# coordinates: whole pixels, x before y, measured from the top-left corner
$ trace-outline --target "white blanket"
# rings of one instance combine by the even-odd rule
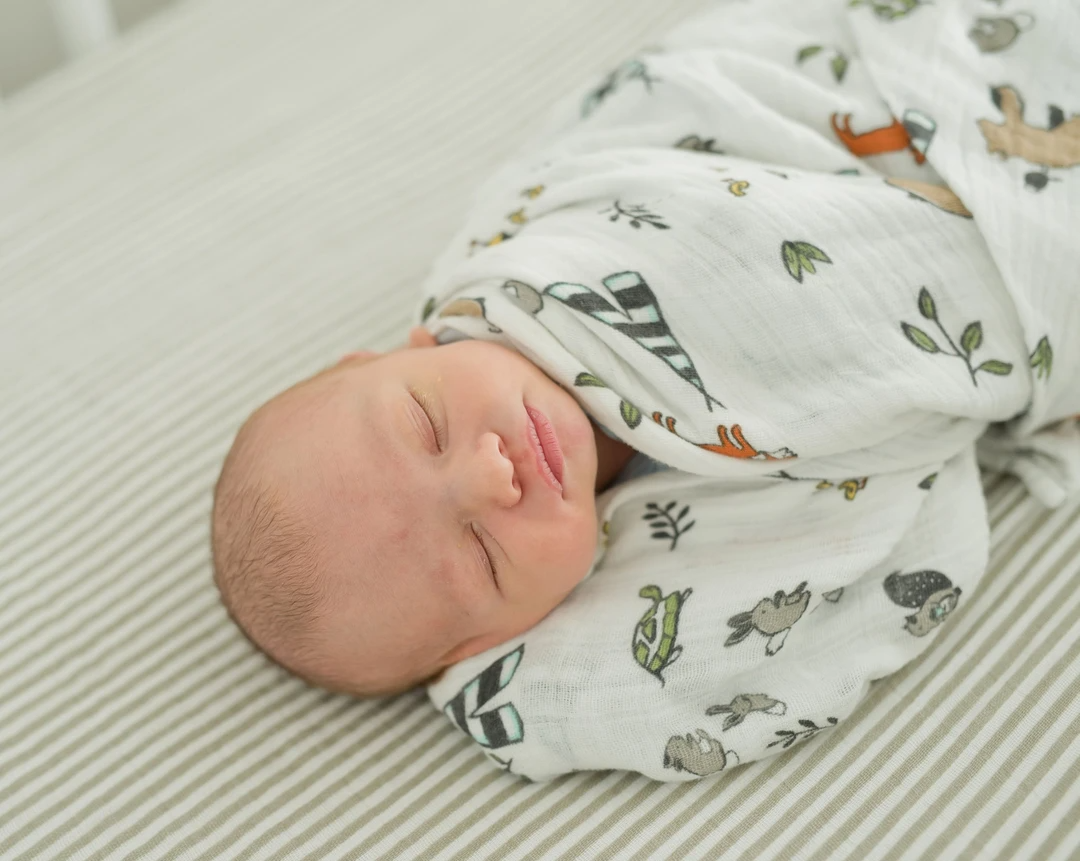
[[[589,414],[636,449],[674,468],[616,486],[600,499],[601,542],[593,572],[556,610],[526,634],[450,668],[429,690],[431,700],[505,768],[535,780],[583,769],[630,769],[664,780],[692,779],[779,752],[850,717],[872,682],[915,659],[976,591],[986,565],[989,536],[976,459],[1017,472],[1046,504],[1057,505],[1080,484],[1080,433],[1068,417],[1080,412],[1080,302],[1075,245],[1080,231],[1080,66],[1067,47],[1080,37],[1080,11],[1064,2],[1028,3],[1024,16],[987,2],[773,0],[723,5],[679,29],[562,104],[537,142],[484,186],[457,239],[437,263],[426,286],[422,317],[437,336],[450,328],[515,347],[573,393]]]

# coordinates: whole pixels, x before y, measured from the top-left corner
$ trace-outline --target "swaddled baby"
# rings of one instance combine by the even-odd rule
[[[541,620],[589,572],[597,542],[595,497],[632,456],[634,450],[599,431],[571,396],[521,355],[500,345],[472,340],[438,346],[429,332],[417,326],[410,334],[408,346],[388,353],[358,352],[269,401],[244,424],[225,464],[214,496],[213,543],[216,580],[230,614],[251,640],[281,665],[322,686],[357,694],[391,693],[410,687],[452,663],[507,640]]]
[[[213,537],[217,582],[233,618],[270,657],[318,684],[355,693],[388,693],[427,680],[430,700],[501,765],[536,780],[583,769],[629,768],[660,779],[693,779],[768,755],[849,718],[874,681],[915,660],[977,595],[991,544],[978,462],[1017,473],[1046,504],[1059,504],[1080,485],[1080,434],[1066,418],[1080,410],[1080,310],[1067,238],[1080,231],[1080,204],[1060,101],[1070,98],[1070,57],[1045,39],[1039,63],[983,62],[947,4],[908,6],[903,27],[866,5],[825,0],[722,3],[557,106],[548,130],[488,181],[422,288],[420,321],[404,350],[354,355],[266,404],[241,430],[216,490]],[[1025,103],[1051,105],[1050,130],[1024,122]],[[643,460],[670,468],[625,482]]]

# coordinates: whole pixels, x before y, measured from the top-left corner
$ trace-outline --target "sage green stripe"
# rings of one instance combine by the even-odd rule
[[[705,791],[675,817],[670,818],[632,857],[632,861],[647,861],[659,852],[671,853],[675,848],[670,844],[674,835],[695,821],[702,821],[697,829],[676,848],[680,852],[688,852],[716,830],[716,822],[724,823],[725,841],[713,849],[718,852],[728,851],[743,836],[758,827],[760,820],[779,808],[784,798],[809,781],[816,785],[837,786],[844,772],[861,761],[868,748],[886,733],[918,696],[913,692],[897,707],[885,712],[874,726],[863,725],[887,691],[880,684],[875,686],[848,719],[829,732],[805,759],[797,760],[781,755],[751,767],[713,778]],[[615,854],[636,835],[632,834],[626,839],[621,839],[599,856],[607,861],[614,861],[620,857]],[[1025,496],[1016,493],[1011,507],[999,512],[1002,520],[1025,503]],[[914,673],[934,650],[930,649],[899,673]],[[840,749],[844,752],[842,758],[834,760],[824,777],[819,774],[819,766],[833,760]],[[757,804],[736,821],[736,814],[747,802]],[[714,807],[723,794],[728,802],[718,811]],[[760,796],[761,791],[776,784],[767,796]],[[727,787],[736,782],[746,782],[746,786]],[[855,738],[856,727],[862,734]],[[707,808],[708,817],[701,815]]]
[[[421,775],[429,780],[432,774],[428,760],[451,759],[468,748],[470,740],[453,732],[430,712],[420,712],[419,729],[409,733],[399,732],[388,746],[397,756],[393,758],[385,757],[380,761],[381,770],[374,770],[372,760],[358,764],[349,772],[342,789],[362,777],[367,780],[359,789],[347,795],[337,792],[334,797],[339,801],[335,807],[268,856],[268,860],[290,858],[299,851],[307,849],[307,844],[318,838],[326,838],[323,847],[341,844],[337,833],[327,837],[336,823],[356,823],[355,812],[364,808],[364,801],[370,804],[369,810],[378,815],[382,793],[387,783],[398,780],[405,784],[406,790],[416,788],[410,779]],[[371,820],[369,815],[358,824],[362,826]],[[250,857],[250,847],[242,857]],[[439,756],[447,753],[447,748],[451,749],[448,757]]]
[[[19,775],[11,769],[5,771],[9,780],[26,792],[36,786],[36,791],[16,803],[13,796],[0,816],[0,826],[4,826],[54,793],[69,785],[71,779],[88,768],[92,768],[111,752],[148,718],[177,705],[198,691],[197,685],[206,681],[202,676],[161,704],[158,712],[144,713],[156,702],[150,697],[175,687],[173,677],[167,673],[151,693],[137,692],[124,703],[104,714],[91,713],[98,723],[90,726],[84,717],[79,728],[84,730],[79,736],[61,735],[59,740],[68,742],[60,749],[56,745],[42,746],[31,753],[41,753],[44,758]],[[184,668],[189,671],[199,669],[208,677],[215,671],[238,672],[245,663],[252,664],[250,653],[230,656],[226,653],[217,656],[210,648],[205,650]],[[26,751],[12,761],[34,762]],[[196,645],[194,638],[188,645],[189,650]],[[83,753],[81,760],[74,758]],[[61,774],[60,767],[67,767]]]
[[[507,779],[490,766],[481,770],[481,776],[466,789],[460,787],[462,780],[476,771],[480,762],[471,739],[461,736],[444,756],[430,766],[428,773],[432,774],[451,758],[465,754],[456,768],[434,783],[429,780],[425,791],[416,797],[411,804],[387,820],[355,847],[349,848],[342,858],[370,859],[372,849],[389,837],[403,825],[409,822],[411,814],[443,799],[448,790],[453,790],[454,803],[459,812],[466,805],[479,805],[478,796],[493,784]],[[305,857],[313,860],[338,855],[336,851],[347,839],[358,831],[361,824],[354,821],[349,828],[340,831]],[[418,836],[417,829],[402,839],[381,857],[401,857],[414,843]],[[387,808],[395,804],[414,787],[406,786],[381,800]],[[439,821],[434,817],[429,817],[425,825]],[[464,805],[462,799],[469,799]]]
[[[1068,835],[1077,830],[1077,826],[1080,821],[1080,794],[1074,793],[1076,799],[1070,808],[1043,842],[1033,853],[1031,857],[1037,859],[1046,859],[1058,850]],[[1071,843],[1073,850],[1072,857],[1075,858],[1076,840]]]
[[[491,819],[493,832],[499,830],[499,823],[508,818],[513,822],[513,815],[500,812],[502,806],[524,791],[531,797],[537,796],[536,786],[524,779],[504,777],[500,791],[480,804],[476,802],[474,795],[470,795],[467,789],[456,793],[461,797],[470,799],[472,809],[463,817],[455,820],[438,842],[440,853],[444,855],[457,840],[470,829],[482,821]],[[444,808],[428,809],[426,817],[422,819],[420,806],[415,802],[409,807],[409,815],[405,820],[419,823],[416,827],[385,853],[386,857],[394,857],[404,851],[406,847],[415,845],[425,832],[429,832],[438,825],[447,822],[439,817]],[[474,770],[494,770],[491,766],[474,760],[472,764]],[[453,857],[460,857],[460,852]]]
[[[97,785],[99,775],[93,773],[76,788],[44,810],[37,810],[35,806],[60,789],[70,788],[72,778],[87,771],[88,766],[100,765],[105,754],[116,750],[118,744],[131,738],[131,726],[125,725],[107,735],[102,735],[100,723],[22,777],[25,786],[46,777],[52,777],[49,783],[39,786],[37,791],[17,805],[4,811],[0,825],[5,825],[23,813],[36,810],[35,818],[0,843],[0,853],[4,853],[31,831],[78,800],[87,788]],[[216,688],[207,689],[206,681],[212,672],[193,679],[185,689],[165,703],[151,718],[190,698],[195,691],[208,692],[207,696],[182,713],[176,715],[172,725],[177,726],[205,712],[209,704],[224,693]],[[242,655],[224,663],[225,670],[235,670],[248,662],[249,655]],[[76,752],[85,753],[81,760],[68,766],[64,772],[59,773],[59,768],[69,761],[67,757]],[[265,669],[261,667],[249,671],[241,683],[247,682]],[[230,679],[222,679],[221,687],[232,686],[235,692],[235,683]],[[97,745],[92,751],[85,742],[94,737]],[[129,724],[146,725],[147,720],[130,720]],[[212,664],[207,667],[212,671],[218,668]],[[135,718],[142,717],[136,712]]]
[[[342,764],[351,762],[367,748],[376,745],[379,753],[391,746],[381,742],[383,736],[392,729],[402,727],[403,717],[416,712],[414,698],[406,696],[382,700],[376,715],[386,715],[376,723],[374,716],[365,719],[354,727],[346,725],[342,734],[334,733],[333,744],[356,735],[349,745],[335,754],[336,765],[314,770],[298,781],[286,784],[274,797],[268,798],[260,808],[249,813],[247,817],[202,854],[208,858],[223,858],[231,851],[235,851],[245,837],[250,837],[271,812],[291,804],[318,783],[329,779]],[[174,850],[179,854],[218,834],[226,819],[250,806],[246,797],[241,804],[236,802],[179,844]],[[260,847],[288,829],[305,814],[301,811],[278,823],[260,837],[254,847]],[[281,786],[290,771],[287,767],[266,778],[260,787]],[[127,857],[134,861],[142,857],[137,849]],[[253,857],[255,850],[249,845],[246,856]],[[254,796],[262,800],[263,792],[252,792]],[[332,797],[332,788],[322,797]],[[370,756],[366,761],[375,761]]]
[[[943,715],[942,710],[954,700],[954,688],[943,686],[927,699],[921,700],[916,688],[905,699],[904,712],[917,703],[905,726],[905,733],[893,735],[879,755],[865,765],[815,819],[815,827],[801,830],[780,851],[784,853],[800,853],[822,825],[842,810],[849,815],[836,825],[829,839],[808,861],[824,861],[865,822],[874,821],[876,828],[858,844],[858,852],[867,852],[898,824],[922,795],[911,790],[884,813],[883,809],[897,789],[948,736],[951,729],[971,715],[971,720],[983,724],[1001,707],[990,705],[975,713],[975,706],[996,684],[1018,658],[1020,649],[1013,647],[997,659],[991,668],[985,665],[985,656],[976,649],[961,666],[948,666],[949,649],[943,649],[942,662],[949,673],[959,678],[976,680],[969,691]],[[1010,641],[1010,633],[1015,630],[1016,620],[1009,608],[1025,605],[1024,597],[1027,593],[1044,594],[1057,577],[1057,572],[1050,568],[1037,584],[1027,583],[1025,593],[1019,593],[1020,578],[1013,578],[969,632],[969,640],[984,627],[988,628],[996,610],[1002,612],[988,638],[992,642]],[[1044,554],[1074,525],[1066,521],[1049,536],[1044,536],[1032,566],[1036,567]],[[1029,624],[1033,630],[1042,628],[1052,620],[1058,608],[1053,602],[1048,602]],[[1021,667],[1028,674],[1052,648],[1054,644],[1047,639],[1032,654]],[[890,778],[870,793],[858,791],[867,784],[869,776],[879,774],[883,769],[890,769]],[[920,756],[916,758],[899,757],[900,749],[913,737],[920,738]],[[940,775],[930,772],[920,783],[933,784]],[[773,841],[765,838],[751,848],[761,849]],[[854,808],[846,803],[858,796],[863,800]],[[967,741],[962,738],[956,743],[962,747]]]
[[[337,817],[347,816],[364,807],[381,790],[384,783],[409,766],[408,759],[418,751],[424,751],[446,728],[434,719],[430,712],[416,710],[409,720],[399,721],[391,728],[397,730],[376,750],[358,762],[344,762],[332,772],[339,775],[318,793],[242,848],[233,847],[231,852],[237,860],[257,858],[279,857],[299,849]],[[344,797],[341,793],[361,782],[348,799],[339,803],[332,813],[324,815],[320,822],[308,827],[303,834],[293,836],[284,848],[268,856],[268,844],[280,835],[292,833],[310,813],[324,811],[325,804]],[[228,848],[219,844],[215,850]]]
[[[586,774],[572,774],[563,780],[573,787],[549,807],[532,818],[512,836],[506,835],[502,844],[493,848],[485,857],[485,861],[499,861],[506,857],[506,852],[524,842],[529,836],[554,823],[560,822],[561,815],[581,798],[597,788],[603,783],[611,780],[614,772],[590,772]]]
[[[1071,763],[1052,788],[1042,788],[1042,800],[1033,813],[1015,828],[1009,840],[1000,850],[1000,858],[1047,858],[1060,845],[1070,828],[1074,830],[1080,820],[1080,792],[1076,791],[1080,783],[1080,758],[1075,751],[1067,761]],[[1053,811],[1063,800],[1067,801],[1071,797],[1077,798],[1072,808],[1057,818],[1057,824],[1038,849],[1026,855],[1021,856],[1020,847],[1032,839],[1035,830],[1050,817]],[[1071,740],[1075,747],[1075,737]]]
[[[967,786],[994,760],[1001,760],[1001,764],[993,775],[982,774],[982,782],[978,791],[970,794],[970,799],[956,815],[963,814],[965,822],[970,822],[1012,775],[1033,749],[1035,742],[1030,733],[1026,739],[1014,739],[1023,722],[1069,668],[1077,666],[1077,659],[1080,655],[1079,639],[1046,672],[1014,711],[1003,715],[1001,724],[986,744],[972,756],[962,758],[967,739],[959,738],[939,759],[938,763],[965,762],[964,767],[955,771],[956,775],[940,796],[955,805],[957,799],[968,797]],[[1080,686],[1076,682],[1062,693],[1052,705],[1053,714],[1045,714],[1036,720],[1033,728],[1040,737],[1053,727],[1055,719],[1065,705],[1076,701]],[[891,860],[901,857],[918,826],[929,827],[943,811],[935,809],[925,809],[920,817],[911,825],[885,857]],[[1006,690],[1015,689],[1035,668],[1036,661],[1033,656],[1008,679]],[[1076,613],[1059,624],[1055,632],[1065,634],[1075,628]],[[943,835],[956,834],[944,829],[942,839],[934,846],[944,852],[953,841]],[[875,836],[879,845],[884,836],[879,827],[876,834],[869,835],[864,842],[869,843]],[[1047,641],[1040,659],[1053,648],[1054,643]],[[957,759],[948,758],[949,753],[956,753]],[[914,791],[905,796],[905,800],[915,795]],[[993,714],[1001,710],[999,704]]]
[[[309,709],[291,721],[286,729],[295,730],[286,737],[284,731],[272,750],[261,757],[249,756],[244,768],[229,778],[205,802],[166,822],[164,815],[156,828],[128,829],[124,842],[115,838],[109,859],[115,859],[123,844],[142,838],[149,838],[126,852],[125,859],[146,858],[152,849],[161,849],[211,809],[215,814],[193,832],[184,834],[166,849],[171,853],[189,856],[192,849],[246,808],[261,802],[264,817],[281,801],[290,799],[316,780],[321,770],[315,763],[332,755],[332,749],[356,734],[357,725],[375,722],[394,700],[356,700],[339,696],[334,698],[336,707],[323,715]],[[282,760],[282,751],[289,752],[285,764],[273,770]],[[272,800],[269,796],[274,789],[279,790]]]
[[[158,572],[169,572],[195,555],[202,556],[196,567],[189,566],[173,578],[162,577],[163,583],[144,597],[140,596],[141,587],[155,585],[154,581],[142,579],[130,584],[116,576],[118,599],[107,606],[113,612],[122,611],[128,599],[133,603],[115,620],[106,613],[89,607],[81,619],[75,608],[62,608],[34,619],[34,627],[13,640],[2,644],[4,654],[11,655],[21,648],[35,649],[16,670],[1,681],[0,689],[23,699],[41,685],[52,689],[35,701],[40,704],[47,703],[52,695],[65,692],[54,674],[66,668],[69,676],[77,675],[94,656],[93,647],[102,652],[110,631],[117,632],[124,624],[136,622],[173,592],[184,586],[189,587],[168,606],[168,610],[175,612],[183,598],[189,600],[206,593],[206,583],[194,580],[191,575],[205,571],[207,552],[204,537],[190,539],[177,551],[161,562]],[[193,517],[183,522],[160,541],[123,566],[126,571],[160,560],[160,554],[181,537],[188,534],[202,517]],[[53,631],[60,633],[66,630],[77,630],[77,635],[52,640],[48,649],[41,649],[41,640]],[[150,621],[144,621],[132,632],[124,634],[127,639],[153,629]],[[108,569],[115,572],[121,560],[115,558]],[[165,614],[160,611],[151,618],[156,624]],[[41,610],[48,609],[48,604],[41,604]]]
[[[196,765],[202,764],[209,770],[227,768],[235,755],[242,755],[263,742],[261,733],[228,755],[223,755],[225,745],[257,727],[261,721],[300,700],[304,700],[310,692],[298,684],[283,686],[275,675],[229,707],[224,718],[219,714],[208,714],[203,708],[201,722],[193,720],[194,712],[173,724],[173,731],[184,729],[188,730],[168,746],[150,756],[140,756],[138,766],[116,784],[89,796],[94,783],[88,781],[67,797],[65,807],[89,799],[82,809],[56,825],[33,846],[17,857],[14,861],[32,861],[75,829],[79,829],[78,840],[85,845],[144,806]],[[105,803],[129,791],[143,779],[157,773],[156,780],[138,789],[123,805],[102,816],[96,816],[93,828],[87,828],[84,810],[104,811],[113,805]],[[286,712],[285,717],[266,728],[272,734],[281,729],[296,716],[310,708],[310,702],[302,701],[299,709]],[[165,762],[183,752],[192,753],[167,771],[161,772]],[[213,732],[229,721],[234,721],[223,735]],[[209,761],[208,755],[221,755],[220,762]],[[255,671],[250,677],[265,676],[265,672]],[[322,693],[322,703],[332,695]]]
[[[457,783],[476,771],[476,779],[468,785],[455,785],[455,791],[448,796],[440,797],[441,793],[424,793],[415,798],[391,820],[394,824],[391,830],[385,822],[375,834],[367,839],[361,848],[369,848],[394,835],[393,831],[405,824],[416,824],[415,828],[401,837],[395,846],[386,852],[391,858],[408,847],[412,847],[424,836],[462,811],[461,798],[468,798],[472,811],[464,821],[478,821],[494,814],[496,802],[492,799],[483,799],[476,797],[495,781],[504,784],[503,790],[495,798],[510,797],[523,790],[530,784],[526,781],[502,774],[480,757],[473,755],[454,772]],[[455,835],[468,826],[457,821],[455,825]],[[443,843],[453,843],[454,837],[447,837]],[[475,753],[475,746],[471,743],[466,746]],[[440,807],[431,806],[434,802],[443,803]]]
[[[507,835],[507,823],[524,822],[525,813],[535,810],[539,816],[548,814],[539,810],[541,804],[550,797],[564,790],[567,785],[574,786],[587,779],[584,775],[574,774],[543,783],[533,783],[522,779],[515,782],[521,791],[527,792],[526,796],[513,807],[493,820],[486,829],[475,835],[469,843],[455,852],[447,861],[475,861],[480,851],[491,846],[495,839],[499,838],[509,843],[516,842],[516,836]],[[481,811],[475,812],[446,838],[446,843],[450,844],[464,832],[486,817],[479,815]],[[439,814],[434,812],[429,820],[435,821]],[[600,779],[600,773],[593,773],[594,778]],[[507,797],[518,794],[507,792]]]
[[[323,691],[313,691],[290,684],[264,711],[236,724],[225,735],[208,729],[208,743],[189,752],[184,746],[185,759],[166,772],[155,775],[156,780],[124,805],[98,820],[93,829],[79,835],[88,844],[109,828],[121,822],[149,801],[158,802],[138,820],[93,853],[84,856],[83,861],[100,861],[116,858],[117,851],[141,834],[153,832],[158,839],[162,838],[168,812],[202,786],[208,785],[233,767],[243,763],[263,744],[271,740],[276,743],[268,758],[278,754],[289,744],[302,741],[303,728],[295,728],[301,718],[316,713],[323,721],[332,721],[351,710],[355,711],[356,702],[343,701],[343,697]],[[211,799],[228,797],[229,790],[242,783],[251,770],[249,766],[216,787]],[[155,772],[168,756],[159,756],[141,765],[142,775]],[[194,773],[185,785],[178,786],[180,779],[199,765],[204,766],[204,773]],[[266,717],[280,714],[280,718],[272,724],[257,726]],[[135,781],[129,776],[116,793],[124,791]],[[191,820],[201,809],[196,806],[183,817]],[[285,707],[298,701],[299,707],[285,712]],[[276,680],[267,690],[281,689]],[[291,728],[297,730],[286,740],[285,733]],[[167,824],[176,827],[175,819]]]
[[[53,760],[59,761],[78,750],[79,746],[94,738],[101,727],[107,726],[120,715],[130,719],[132,703],[144,701],[170,687],[170,663],[183,658],[187,659],[177,671],[182,672],[197,669],[200,661],[221,659],[214,647],[230,635],[213,619],[202,620],[196,615],[184,620],[177,630],[188,628],[188,635],[170,642],[162,641],[162,645],[172,645],[171,649],[148,666],[140,669],[132,684],[126,685],[126,677],[115,674],[107,663],[99,668],[100,683],[95,700],[85,702],[76,696],[69,699],[68,704],[79,704],[70,710],[54,709],[51,713],[67,719],[44,737],[36,737],[32,727],[15,737],[21,741],[34,740],[32,746],[19,748],[9,741],[10,754],[0,768],[0,773],[12,777],[20,763],[26,763],[53,750]],[[17,777],[21,782],[32,781],[49,771],[45,763]],[[157,683],[145,691],[139,689],[139,681],[153,677],[154,672],[159,674]],[[56,744],[69,739],[66,746],[56,751]],[[126,696],[116,697],[116,692],[126,688]],[[6,821],[4,814],[0,814],[0,828]],[[79,736],[70,738],[75,730],[83,730]],[[108,703],[106,709],[99,708],[98,702]],[[98,723],[88,726],[91,719],[97,719]],[[198,621],[205,622],[201,627],[194,625]],[[245,657],[241,651],[236,657]]]
[[[555,829],[523,856],[523,861],[537,861],[549,857],[550,850],[565,838],[566,834],[575,832],[593,813],[598,808],[602,807],[638,782],[639,776],[633,773],[624,773],[621,778],[594,798],[590,798],[587,804],[568,820],[560,820]]]
[[[640,814],[642,810],[650,810],[649,821],[657,817],[656,808],[652,805],[646,806],[649,799],[665,784],[650,780],[638,780],[635,784],[638,790],[600,822],[582,836],[559,856],[560,861],[574,861],[584,856],[585,851],[591,847],[600,837],[614,833],[616,828],[624,817],[633,812]],[[620,833],[626,833],[620,829]],[[689,784],[678,784],[684,786]]]
[[[990,852],[988,845],[1009,818],[1012,811],[1023,810],[1025,802],[1039,786],[1043,786],[1050,771],[1056,763],[1064,761],[1069,747],[1076,744],[1080,736],[1080,709],[1073,708],[1074,718],[1048,747],[1038,762],[1018,784],[1012,793],[1002,801],[995,815],[989,815],[979,832],[956,848],[956,861],[976,861]],[[1077,676],[1074,672],[1074,683],[1049,710],[1048,715],[1031,729],[1015,750],[1001,748],[1009,758],[1015,758],[1018,750],[1033,750],[1037,748],[1044,732],[1052,728],[1053,717],[1066,712],[1065,706],[1073,705],[1079,694]],[[988,802],[996,790],[1005,785],[1003,765],[980,789],[980,805],[976,808],[971,802],[964,808],[971,819],[979,810],[988,808]],[[1036,810],[1030,812],[1021,820],[1010,823],[1011,840],[1018,840],[1018,834],[1029,834],[1043,819]],[[958,834],[964,824],[958,815],[944,830],[944,834]],[[1074,770],[1080,771],[1080,757],[1073,756]],[[1015,852],[1001,857],[1017,857]]]
[[[91,556],[95,548],[88,550],[76,544],[69,545],[67,553],[56,553],[48,563],[26,568],[13,569],[19,574],[38,583],[37,595],[18,595],[31,598],[21,606],[14,600],[11,608],[15,618],[4,624],[5,633],[12,637],[24,628],[60,619],[67,620],[87,604],[87,598],[126,592],[123,581],[118,583],[114,573],[119,569],[134,573],[139,570],[130,563],[143,564],[154,559],[144,548],[144,542],[155,541],[150,552],[161,552],[185,532],[190,533],[206,521],[206,511],[193,510],[204,491],[181,500],[180,505],[166,513],[175,517],[172,521],[161,518],[137,534],[136,540],[121,543],[107,555],[95,557]],[[16,640],[6,639],[5,648],[30,639],[34,635],[32,631]],[[186,547],[194,548],[205,535],[199,534],[188,540]],[[179,523],[175,519],[189,509],[190,515]],[[164,525],[173,527],[162,536],[159,527]],[[43,619],[39,615],[47,610],[54,611]],[[115,535],[108,535],[103,541],[114,541]],[[131,554],[139,552],[143,554],[131,560]],[[67,582],[61,578],[68,574]]]
[[[128,475],[104,491],[103,495],[86,500],[85,507],[70,518],[57,514],[67,526],[61,534],[38,533],[34,541],[26,540],[21,548],[12,551],[7,564],[36,572],[45,569],[60,572],[86,566],[93,553],[109,546],[122,543],[118,540],[128,531],[140,530],[135,534],[147,535],[153,531],[153,526],[146,526],[144,519],[157,513],[154,509],[171,504],[171,513],[181,506],[175,499],[182,493],[182,505],[189,506],[193,500],[206,497],[206,476],[219,458],[214,452],[198,456],[193,455],[183,460],[181,472],[170,462],[161,463],[161,473],[150,471],[137,482],[129,481]],[[54,543],[59,540],[64,542],[63,549],[57,553]],[[114,505],[102,504],[104,499],[124,501]],[[101,567],[95,563],[93,573],[102,574]]]
[[[175,615],[184,610],[188,615],[174,616],[175,622],[169,629],[159,629],[159,639],[140,654],[137,661],[126,663],[118,672],[109,655],[85,668],[79,664],[70,678],[62,675],[56,687],[38,699],[15,692],[11,698],[15,713],[32,718],[31,725],[22,720],[2,741],[3,748],[12,748],[11,756],[0,765],[0,773],[5,773],[21,758],[39,753],[75,729],[90,716],[96,714],[99,706],[114,696],[118,688],[129,679],[142,680],[150,673],[164,670],[174,661],[185,656],[182,648],[197,648],[203,641],[191,635],[192,624],[213,607],[212,599],[204,588],[190,590],[177,596],[170,608]],[[140,670],[141,662],[177,642],[147,669]],[[15,744],[22,745],[36,738],[34,746],[19,757],[14,752]],[[216,625],[211,620],[199,628],[200,635],[204,637],[215,632]],[[135,634],[148,637],[154,633],[154,624],[144,624]],[[152,619],[160,624],[171,615],[163,612]],[[62,720],[59,728],[42,737],[43,733]],[[67,689],[62,683],[66,681],[73,683]],[[125,642],[138,642],[134,636]]]

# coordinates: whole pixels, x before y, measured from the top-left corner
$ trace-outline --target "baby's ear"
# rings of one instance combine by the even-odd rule
[[[415,326],[410,329],[408,336],[408,346],[411,348],[417,348],[437,346],[437,342],[434,336],[426,329],[420,326]]]

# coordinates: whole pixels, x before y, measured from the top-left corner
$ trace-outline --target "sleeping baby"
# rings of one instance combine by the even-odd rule
[[[362,695],[393,693],[412,686],[448,665],[494,646],[533,626],[571,591],[591,568],[597,544],[596,496],[633,455],[631,447],[598,431],[571,395],[519,354],[500,345],[472,340],[437,347],[432,334],[418,327],[410,333],[408,347],[387,353],[359,352],[269,401],[243,426],[222,471],[215,498],[213,545],[217,582],[230,613],[251,639],[278,663],[325,687]]]
[[[425,280],[407,345],[384,354],[362,351],[271,399],[241,427],[216,487],[212,532],[215,578],[231,618],[268,657],[317,685],[358,695],[390,694],[423,683],[433,704],[499,767],[537,780],[585,769],[631,769],[661,780],[691,780],[774,754],[850,718],[874,680],[895,672],[927,650],[979,594],[991,544],[979,465],[1016,474],[1046,505],[1058,505],[1080,485],[1080,340],[1080,308],[1069,242],[1080,233],[1080,183],[1064,108],[1079,83],[1060,40],[1024,33],[1037,52],[985,62],[954,3],[910,4],[890,18],[879,4],[769,0],[719,4],[557,105],[545,129],[480,189],[457,234]],[[1049,130],[1028,123],[1042,109],[1055,118]]]

